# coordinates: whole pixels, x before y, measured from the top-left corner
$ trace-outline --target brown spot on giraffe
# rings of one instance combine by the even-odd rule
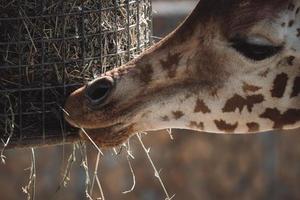
[[[179,53],[171,54],[169,51],[168,56],[166,61],[162,60],[160,60],[160,62],[162,66],[163,69],[168,71],[168,77],[170,78],[174,78],[176,75],[177,68],[179,63],[181,59],[181,54]]]
[[[259,94],[260,95],[256,95],[248,96],[245,98],[239,95],[235,94],[234,96],[227,101],[223,109],[222,108],[223,112],[235,112],[236,108],[237,110],[238,108],[241,113],[245,106],[246,106],[249,112],[252,112],[252,110],[255,104],[257,104],[261,103],[265,100],[263,95]]]
[[[190,94],[186,94],[185,97],[185,99],[190,99],[188,98],[192,97],[192,94],[188,93]]]
[[[223,120],[216,120],[214,121],[217,127],[220,131],[229,132],[227,133],[234,132],[235,130],[238,126],[238,122],[237,122],[234,124],[227,123]]]
[[[186,64],[186,68],[185,72],[188,74],[192,75],[192,73],[193,73],[191,69],[192,67],[193,60],[192,59],[190,55],[187,59]]]
[[[290,20],[288,24],[289,27],[292,27],[294,25],[295,21],[294,20]]]
[[[230,76],[227,71],[220,67],[220,63],[219,61],[223,59],[228,59],[222,55],[218,55],[214,52],[204,50],[200,53],[202,54],[201,56],[196,54],[193,59],[194,59],[194,63],[196,71],[195,72],[198,78],[198,80],[203,86],[204,87],[209,87],[210,89],[214,88],[217,89],[221,87],[226,79]],[[214,58],[212,59],[209,58]]]
[[[295,57],[293,56],[289,56],[287,59],[287,61],[288,65],[293,66],[294,64]],[[299,35],[299,36],[297,36],[298,38],[300,35],[300,29],[297,29],[297,31]]]
[[[288,10],[293,11],[294,11],[296,7],[293,3],[289,3],[288,8]]]
[[[194,128],[201,130],[204,130],[204,123],[203,122],[199,122],[199,123],[195,121],[191,121],[189,125],[189,127],[193,129]]]
[[[199,99],[197,99],[196,105],[194,109],[194,112],[197,113],[201,112],[205,114],[207,113],[211,113],[211,111],[208,107],[203,100]]]
[[[264,118],[269,119],[274,122],[274,124],[273,128],[276,129],[281,129],[285,126],[288,125],[292,125],[299,121],[300,119],[300,110],[298,109],[290,109],[282,113],[276,108],[267,108],[264,113],[259,116],[262,118]]]
[[[291,96],[291,98],[296,97],[299,95],[300,91],[300,77],[296,77],[294,81],[293,90]]]
[[[262,72],[258,75],[264,78],[266,78],[270,71],[269,67],[268,69],[263,72]]]
[[[248,128],[248,131],[251,132],[258,132],[259,130],[259,124],[255,122],[251,122],[246,124]]]
[[[214,97],[218,97],[218,88],[212,88],[211,92],[210,90],[210,95]]]
[[[258,91],[263,88],[254,85],[248,84],[245,82],[243,84],[243,90],[245,93],[252,92],[253,92],[253,93]]]
[[[288,80],[288,75],[286,73],[282,73],[278,75],[277,75],[274,81],[272,90],[271,91],[272,97],[276,97],[279,98],[283,97],[287,84]]]
[[[170,121],[169,117],[166,115],[161,117],[162,121]]]
[[[184,116],[184,113],[181,111],[173,111],[172,113],[175,119],[177,120]]]
[[[147,117],[151,112],[152,114],[152,111],[147,111],[141,115],[141,118]]]
[[[297,37],[300,37],[300,28],[298,28],[297,31]]]
[[[148,83],[152,80],[152,76],[154,72],[151,64],[146,64],[141,67],[140,68],[140,80],[145,83],[147,84]]]

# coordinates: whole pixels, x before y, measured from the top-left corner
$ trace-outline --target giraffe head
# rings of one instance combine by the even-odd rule
[[[112,146],[120,144],[135,132],[156,130],[168,128],[188,129],[218,133],[247,133],[262,132],[279,129],[291,129],[300,128],[300,0],[289,1],[281,0],[201,0],[193,12],[179,28],[136,59],[121,67],[107,72],[73,93],[67,100],[66,109],[69,114],[66,119],[72,124],[86,129],[88,134],[101,146]]]

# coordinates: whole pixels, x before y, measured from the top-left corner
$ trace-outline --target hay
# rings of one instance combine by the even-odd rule
[[[64,104],[65,97],[78,86],[92,79],[98,74],[124,64],[151,44],[151,0],[84,0],[16,0],[2,2],[0,6],[0,137],[4,142],[9,136],[13,127],[13,134],[10,145],[33,145],[33,143],[55,143],[59,141],[72,141],[75,137],[76,131],[65,124],[60,106]],[[74,138],[68,139],[71,134]]]

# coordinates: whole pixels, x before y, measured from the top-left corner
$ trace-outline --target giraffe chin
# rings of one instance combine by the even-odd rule
[[[131,125],[124,128],[124,126],[120,124],[113,126],[104,128],[88,129],[84,129],[80,131],[80,135],[82,139],[87,141],[91,139],[98,147],[105,148],[109,148],[118,146],[122,144],[128,140],[130,136],[134,134],[134,125]]]

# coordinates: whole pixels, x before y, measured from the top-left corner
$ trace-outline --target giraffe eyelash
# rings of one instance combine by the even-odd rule
[[[261,61],[271,57],[275,55],[281,51],[283,47],[281,46],[275,46],[271,44],[264,43],[258,44],[260,43],[251,42],[251,40],[248,40],[244,38],[238,37],[236,37],[230,40],[231,46],[233,48],[241,54],[246,57],[252,60],[257,61]]]

